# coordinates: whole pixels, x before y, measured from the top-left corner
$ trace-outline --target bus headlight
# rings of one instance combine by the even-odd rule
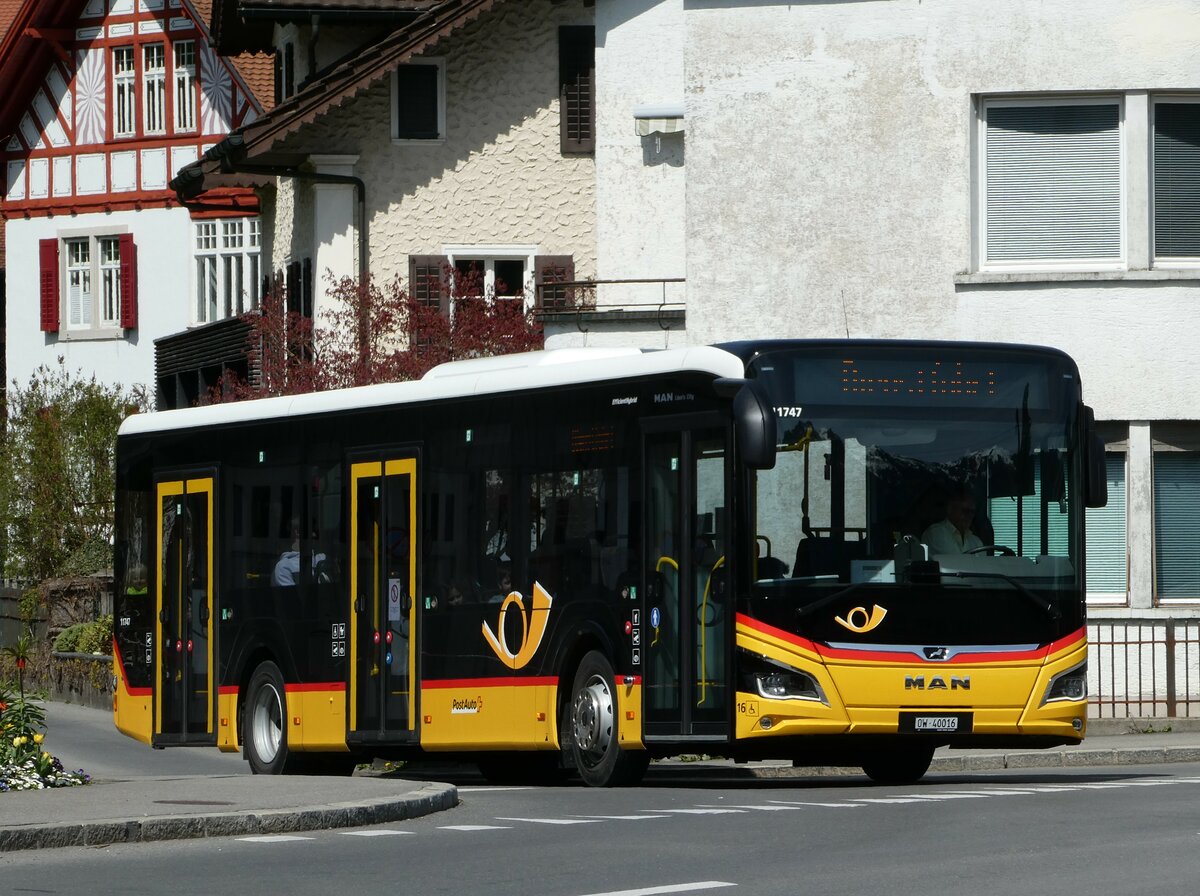
[[[805,700],[829,704],[817,680],[810,674],[786,665],[743,651],[744,665],[743,681],[745,688],[767,699],[780,700]]]
[[[1042,705],[1052,702],[1063,701],[1081,701],[1087,698],[1087,667],[1085,662],[1054,676],[1049,683],[1042,701]]]

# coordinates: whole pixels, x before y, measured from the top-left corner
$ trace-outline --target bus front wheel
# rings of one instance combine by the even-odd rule
[[[934,751],[932,747],[917,747],[885,753],[881,753],[862,764],[863,771],[874,783],[888,785],[905,785],[914,783],[922,778],[930,766]]]
[[[574,677],[569,714],[569,745],[578,771],[586,785],[600,787],[620,786],[638,783],[648,764],[648,755],[640,751],[626,751],[618,742],[617,702],[612,666],[599,651],[591,651],[584,656]]]
[[[283,774],[288,758],[286,700],[282,673],[274,663],[269,661],[261,664],[256,670],[249,683],[244,721],[244,754],[254,774]]]

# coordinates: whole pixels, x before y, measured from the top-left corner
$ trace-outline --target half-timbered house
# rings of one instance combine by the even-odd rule
[[[265,110],[259,94],[271,87],[270,57],[222,58],[213,52],[208,34],[210,3],[193,0],[24,0],[0,46],[0,160],[5,176],[0,212],[4,217],[7,278],[7,360],[9,380],[24,383],[39,365],[62,363],[104,382],[153,389],[155,338],[233,317],[256,304],[260,282],[258,200],[248,188],[213,191],[202,205],[185,208],[167,186],[172,175],[231,130],[254,121]]]

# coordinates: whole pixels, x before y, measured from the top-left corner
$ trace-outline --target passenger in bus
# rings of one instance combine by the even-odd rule
[[[984,547],[984,542],[972,531],[976,510],[976,500],[970,489],[961,485],[953,488],[947,496],[944,507],[945,518],[931,525],[923,532],[921,539],[928,547],[931,556],[941,554],[962,554]]]
[[[272,583],[277,586],[290,587],[298,584],[300,569],[299,520],[293,520],[292,527],[293,538],[290,548],[282,553],[275,565],[272,577]],[[315,572],[326,558],[324,553],[312,552],[311,557],[311,569]]]

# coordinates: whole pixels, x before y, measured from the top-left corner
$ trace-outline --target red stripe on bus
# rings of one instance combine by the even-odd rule
[[[807,650],[815,652],[818,648],[814,642],[752,618],[739,612],[736,616],[736,623],[773,638],[785,641]]]
[[[345,682],[316,682],[312,683],[297,683],[285,685],[285,691],[290,693],[309,692],[323,692],[327,691],[336,692],[343,692],[347,689]]]
[[[542,677],[503,678],[485,678],[425,680],[420,683],[420,687],[432,689],[463,688],[557,686],[559,681],[558,676],[544,676]]]

